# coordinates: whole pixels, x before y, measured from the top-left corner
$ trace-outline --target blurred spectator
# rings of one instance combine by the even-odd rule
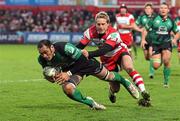
[[[94,21],[94,14],[84,8],[85,9],[78,10],[80,9],[73,9],[66,11],[59,11],[61,10],[52,11],[24,10],[0,10],[0,32],[12,32],[16,31],[27,32],[82,32],[86,30]],[[107,12],[110,17],[110,18],[112,25],[115,21],[115,14],[119,11],[109,11]],[[135,17],[142,13],[140,10],[136,10],[138,11],[134,11]]]

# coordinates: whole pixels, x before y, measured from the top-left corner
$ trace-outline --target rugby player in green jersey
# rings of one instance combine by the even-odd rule
[[[152,44],[152,49],[153,47],[152,53],[153,65],[154,69],[158,69],[162,64],[164,64],[164,68],[163,72],[164,76],[164,87],[169,87],[169,79],[171,71],[170,68],[170,64],[172,49],[172,44],[176,44],[177,41],[180,35],[180,33],[175,23],[168,15],[169,11],[169,7],[166,3],[162,3],[160,6],[159,15],[158,15],[152,20],[148,22],[149,23],[145,25],[146,30],[145,28],[142,35],[142,41],[144,44],[146,40],[145,38],[148,32],[151,34]],[[174,34],[174,38],[172,40],[171,36],[171,32],[175,33]],[[146,44],[142,45],[145,49],[144,45]]]
[[[42,67],[44,68],[51,67],[56,68],[57,72],[52,76],[50,77],[44,74],[45,78],[49,81],[54,83],[55,82],[58,84],[62,85],[62,88],[65,94],[71,99],[87,105],[94,109],[101,110],[106,109],[103,105],[96,103],[92,98],[83,96],[79,90],[75,87],[80,83],[84,75],[92,75],[97,77],[102,80],[109,82],[114,81],[122,84],[135,99],[139,99],[139,93],[138,91],[132,83],[126,79],[125,79],[116,72],[110,72],[95,59],[94,58],[90,59],[87,59],[78,48],[69,43],[63,42],[58,42],[54,44],[53,44],[48,40],[41,40],[38,44],[39,57],[38,60]]]
[[[175,22],[177,26],[179,31],[180,31],[180,8],[178,11],[178,15],[175,19]],[[177,42],[177,49],[178,53],[179,63],[180,65],[180,38]]]
[[[141,47],[144,46],[143,50],[144,52],[145,59],[149,61],[150,62],[149,71],[149,77],[152,79],[154,77],[154,73],[153,62],[151,56],[152,58],[152,40],[149,34],[148,34],[145,41],[141,41]],[[148,22],[150,20],[154,18],[155,16],[155,14],[153,12],[153,5],[150,3],[146,3],[144,9],[144,14],[138,17],[138,19],[136,21],[136,25],[140,27],[141,28],[145,27],[145,26]]]

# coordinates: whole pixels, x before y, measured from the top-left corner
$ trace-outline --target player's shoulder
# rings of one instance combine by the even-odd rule
[[[117,30],[110,25],[109,24],[108,31],[109,33],[113,33],[118,32]]]
[[[65,50],[65,46],[67,45],[67,42],[55,42],[57,43],[53,43],[53,45],[55,49],[55,51],[62,54]]]
[[[109,26],[108,29],[107,34],[107,38],[109,37],[113,37],[111,36],[116,37],[120,36],[118,31],[111,26]]]
[[[53,47],[54,45],[55,49],[64,48],[64,46],[68,43],[66,42],[55,42],[54,44],[53,42]]]
[[[46,61],[40,54],[38,57],[38,61],[41,66],[42,66],[46,65]]]
[[[133,14],[129,13],[126,13],[126,17],[133,18],[134,18]]]
[[[92,32],[96,30],[96,26],[94,25],[92,25],[88,28],[90,32]]]
[[[94,37],[97,36],[97,31],[95,25],[90,26],[84,33],[84,37],[85,36],[89,39]]]
[[[171,16],[168,16],[167,19],[173,23],[174,22],[175,22]]]

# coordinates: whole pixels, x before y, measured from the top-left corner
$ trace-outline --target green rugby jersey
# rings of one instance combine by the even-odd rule
[[[143,27],[145,27],[146,23],[147,25],[149,21],[153,20],[156,16],[157,15],[153,13],[151,16],[149,16],[146,14],[144,14],[138,17],[136,21],[136,25]],[[151,37],[151,33],[149,31],[146,37],[146,41],[150,42],[151,41],[152,41]]]
[[[51,61],[48,61],[44,59],[41,55],[38,57],[38,61],[41,65],[43,68],[47,66],[50,66],[55,67],[59,69],[60,67],[63,71],[67,70],[69,70],[72,72],[70,73],[75,73],[75,72],[78,68],[80,66],[79,64],[84,61],[86,61],[86,59],[82,54],[81,50],[77,48],[73,45],[69,43],[63,42],[59,42],[54,44],[53,44],[55,49],[55,53],[54,56]]]
[[[136,21],[136,24],[139,26],[143,27],[151,20],[153,20],[156,15],[154,14],[153,14],[150,16],[146,15],[148,14],[144,14],[140,16],[139,16]]]
[[[176,24],[175,23],[170,17],[167,17],[164,21],[163,19],[159,14],[158,16],[154,18],[155,19],[149,21],[145,26],[146,30],[148,30],[152,36],[151,35],[152,43],[155,44],[161,44],[165,42],[169,42],[171,41],[171,37],[170,32],[173,31],[175,33],[179,32],[179,31]]]

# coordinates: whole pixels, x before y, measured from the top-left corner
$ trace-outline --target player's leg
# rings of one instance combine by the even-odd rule
[[[152,45],[152,58],[153,64],[153,68],[156,70],[160,67],[162,63],[161,58],[161,45]]]
[[[180,63],[180,50],[178,53],[179,65]]]
[[[120,83],[118,82],[109,82],[109,96],[108,94],[109,100],[113,103],[117,102],[116,101],[116,94],[119,92],[120,88]]]
[[[146,89],[145,88],[144,84],[143,79],[138,72],[134,69],[132,60],[130,56],[129,55],[125,55],[122,57],[121,66],[129,75],[133,80],[133,81],[137,87],[138,87],[141,92],[142,92]]]
[[[145,87],[143,79],[141,75],[134,69],[132,60],[130,56],[128,55],[124,55],[122,58],[121,65],[133,80],[133,81],[140,91],[143,98],[147,100],[150,100],[150,96],[146,90]]]
[[[180,40],[178,40],[178,45],[177,43],[178,48],[177,46],[178,55],[179,65],[180,63]]]
[[[149,68],[149,78],[153,79],[154,75],[153,61],[152,56],[152,46],[149,46],[148,50],[149,62],[150,63]]]
[[[116,93],[118,93],[120,89],[120,83],[118,82],[109,82],[109,93],[108,97],[109,95],[109,100],[113,103],[117,102],[116,101]],[[119,70],[117,65],[116,68],[114,70],[110,70],[113,71],[118,72]]]
[[[133,49],[134,53],[134,59],[138,58],[137,57],[137,45],[135,39],[132,44]]]
[[[92,98],[83,96],[81,93],[76,87],[80,82],[80,81],[82,78],[82,77],[77,75],[73,75],[72,77],[71,75],[71,79],[63,84],[62,87],[64,92],[67,96],[73,100],[74,100],[87,105],[95,109],[105,109],[105,107],[104,106],[99,104],[95,102]]]
[[[151,47],[149,43],[147,44],[146,44],[144,49],[143,50],[145,59],[148,61],[149,61],[149,78],[151,78],[151,80],[154,76],[154,72],[153,63],[151,56],[152,58],[152,45]]]
[[[171,55],[172,49],[171,45],[169,43],[169,47],[162,51],[162,61],[164,65],[164,71],[163,69],[164,79],[164,87],[168,87],[170,74],[171,73],[170,66]]]
[[[138,91],[131,82],[121,76],[119,73],[111,71],[110,73],[104,66],[101,71],[95,75],[97,77],[102,80],[108,81],[108,82],[112,81],[121,83],[128,91],[135,99],[138,99],[139,98],[139,94]]]

